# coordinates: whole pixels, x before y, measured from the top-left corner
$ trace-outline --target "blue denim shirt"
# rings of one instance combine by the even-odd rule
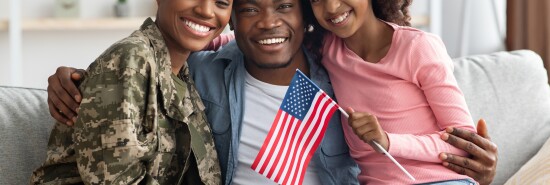
[[[246,72],[243,55],[234,40],[216,52],[210,51],[194,53],[189,57],[188,62],[190,73],[206,108],[205,110],[213,133],[222,173],[222,179],[226,185],[231,184],[237,165],[237,156],[244,107],[244,88]],[[319,168],[318,174],[322,184],[331,185],[358,184],[357,176],[360,169],[350,156],[348,147],[345,141],[340,120],[340,113],[336,113],[330,121],[322,142],[312,158],[312,162]],[[304,49],[309,62],[311,80],[314,82],[330,96],[335,97],[326,71],[316,62],[311,60]]]

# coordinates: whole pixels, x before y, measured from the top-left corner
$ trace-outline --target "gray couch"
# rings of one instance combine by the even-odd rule
[[[503,184],[528,160],[535,154],[550,135],[550,90],[547,80],[546,73],[539,56],[530,51],[515,51],[513,52],[501,52],[488,55],[474,56],[456,59],[454,72],[460,86],[465,94],[468,105],[474,119],[483,118],[487,121],[492,138],[499,148],[499,159],[497,167],[497,174],[493,184]],[[0,185],[23,184],[28,183],[28,179],[33,169],[40,165],[45,155],[45,148],[53,121],[50,117],[47,108],[46,99],[47,93],[43,90],[0,86],[0,158]]]

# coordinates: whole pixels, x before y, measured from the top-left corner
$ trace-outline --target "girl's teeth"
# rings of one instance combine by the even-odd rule
[[[343,14],[334,19],[331,19],[331,22],[335,24],[341,23],[342,21],[346,19],[349,15],[349,13],[347,12]]]
[[[210,31],[210,28],[208,27],[197,24],[188,20],[184,20],[185,25],[186,25],[190,28],[198,32],[200,32],[204,33]]]

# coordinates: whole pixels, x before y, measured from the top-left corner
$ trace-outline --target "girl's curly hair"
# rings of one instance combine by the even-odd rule
[[[380,19],[388,22],[392,22],[399,25],[404,26],[411,26],[410,21],[411,17],[410,17],[408,9],[412,2],[412,0],[371,0],[371,5],[373,9],[375,16]]]
[[[377,18],[387,22],[391,22],[403,26],[411,26],[410,22],[411,18],[409,14],[409,7],[413,0],[370,0],[372,9],[374,13]],[[327,31],[319,25],[313,13],[310,1],[308,0],[301,0],[303,12],[304,20],[306,27],[309,25],[314,25],[315,31],[311,33],[306,33],[304,41],[304,44],[310,51],[315,60],[319,61],[322,56],[322,51],[323,39],[324,35]]]

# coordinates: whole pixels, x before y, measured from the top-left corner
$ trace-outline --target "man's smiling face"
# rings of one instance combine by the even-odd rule
[[[296,54],[301,51],[301,47],[304,35],[304,25],[301,10],[301,5],[299,0],[235,0],[233,9],[232,24],[235,29],[236,42],[241,50],[245,55],[245,59],[260,68],[280,68],[288,66]]]

